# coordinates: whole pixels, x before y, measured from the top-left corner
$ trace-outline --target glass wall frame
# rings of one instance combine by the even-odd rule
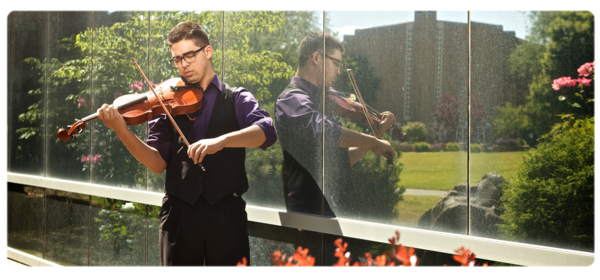
[[[163,66],[170,55],[163,42],[168,23],[187,18],[212,20],[215,26],[208,26],[215,51],[213,65],[219,78],[233,86],[244,86],[252,92],[263,108],[275,117],[275,100],[292,78],[298,66],[292,51],[281,46],[297,48],[304,32],[328,30],[327,23],[335,12],[309,14],[285,12],[223,12],[173,13],[143,12],[132,15],[128,12],[59,12],[11,13],[9,23],[18,21],[22,17],[33,17],[41,38],[46,38],[39,51],[37,72],[21,74],[43,83],[33,89],[20,89],[18,70],[9,76],[9,172],[160,193],[165,174],[154,174],[134,160],[114,135],[91,136],[103,130],[99,121],[90,124],[76,140],[68,143],[58,142],[54,136],[56,129],[86,115],[94,113],[95,108],[120,94],[133,93],[138,74],[131,66],[122,82],[94,76],[104,64],[97,62],[103,50],[94,40],[90,48],[75,50],[69,43],[80,42],[88,30],[92,38],[113,27],[136,21],[140,28],[130,31],[140,33],[135,57],[150,80],[157,81],[177,73],[171,68]],[[479,182],[479,173],[490,173],[477,163],[478,156],[494,150],[493,115],[487,114],[480,123],[478,112],[489,112],[509,101],[523,105],[526,84],[511,85],[510,94],[505,96],[500,90],[511,78],[508,60],[515,47],[507,44],[520,41],[500,27],[468,20],[468,13],[464,12],[464,23],[452,23],[436,18],[436,12],[416,12],[412,22],[413,35],[399,34],[405,42],[413,40],[413,66],[404,65],[394,78],[385,77],[377,68],[390,69],[369,61],[374,60],[394,65],[407,60],[409,47],[398,43],[395,50],[377,52],[377,47],[366,43],[375,42],[376,28],[394,28],[402,22],[360,31],[343,37],[346,49],[344,65],[356,65],[353,74],[357,76],[357,87],[365,94],[374,107],[395,114],[398,128],[406,129],[409,121],[427,119],[428,149],[447,149],[448,126],[435,122],[436,98],[426,98],[428,94],[440,99],[447,92],[459,92],[447,100],[459,104],[458,123],[453,133],[459,151],[456,157],[445,165],[452,167],[450,182],[444,190],[430,189],[435,191],[460,193],[452,199],[466,201],[466,209],[451,218],[451,223],[433,227],[433,207],[442,202],[440,193],[407,191],[410,181],[427,181],[430,177],[412,169],[426,155],[403,150],[409,145],[395,144],[398,182],[392,182],[387,197],[402,194],[403,199],[391,207],[392,211],[406,211],[411,207],[426,207],[429,212],[402,218],[371,214],[376,210],[341,204],[351,210],[341,210],[338,218],[500,239],[492,229],[476,229],[484,222],[469,205],[476,202],[472,192],[469,201],[466,190]],[[281,186],[282,148],[274,146],[264,151],[257,148],[247,149],[246,168],[252,185],[245,197],[250,205],[285,211],[285,195]],[[39,161],[25,160],[22,143],[29,140],[20,138],[29,126],[18,118],[23,113],[35,113],[30,106],[39,101],[42,111],[32,128],[40,129],[41,138],[26,150],[36,153]],[[312,15],[311,24],[280,45],[275,43],[288,23]],[[92,65],[73,69],[83,71],[81,79],[68,80],[68,72],[57,86],[54,80],[63,66],[73,66],[76,60],[90,60]],[[326,183],[324,187],[325,198],[330,193],[366,201],[373,206],[378,202],[370,200],[369,196],[376,196],[378,183],[368,184],[367,194],[329,190]],[[9,45],[9,66],[15,69],[24,69],[23,57],[12,55],[24,43],[15,41],[11,34]],[[380,170],[388,168],[381,155],[369,154],[357,164]],[[361,81],[360,62],[372,70],[370,79],[380,81],[381,87]],[[546,246],[591,251],[590,247],[548,242],[540,242]],[[129,161],[122,168],[109,164],[111,157],[125,154]],[[333,172],[328,170],[329,154],[324,152],[324,182],[337,179],[326,177]],[[405,79],[424,80],[428,72],[436,73],[432,81],[408,85]],[[145,124],[132,128],[143,141],[147,132]],[[357,53],[375,53],[380,56],[362,61],[355,57]],[[401,88],[403,92],[412,91],[414,96],[386,94],[393,88]],[[62,103],[69,113],[58,115],[52,110]],[[368,125],[347,125],[362,132],[369,132]],[[491,53],[495,54],[493,67],[488,67],[484,62]],[[264,18],[269,18],[268,28],[255,26]],[[117,92],[109,83],[119,83],[124,92]],[[473,151],[469,144],[479,144],[482,154]],[[388,31],[381,37],[392,41],[394,36],[385,36],[400,31]],[[113,148],[105,149],[99,145],[112,141]],[[470,78],[456,80],[455,76],[465,76],[469,67]],[[71,35],[63,34],[66,26],[74,30]],[[419,139],[409,141],[413,150]],[[466,83],[471,79],[470,98]],[[372,38],[358,40],[362,33]],[[337,83],[341,84],[345,73],[341,73]],[[256,74],[255,68],[264,70],[263,74]],[[171,14],[177,18],[164,22]],[[27,92],[37,90],[39,97]],[[471,38],[470,46],[465,39],[469,34]],[[20,101],[25,95],[33,100]],[[378,17],[365,12],[364,17]],[[148,90],[143,83],[139,91]],[[422,157],[410,162],[411,156]],[[91,96],[100,95],[105,99],[97,99]],[[492,209],[492,214],[499,216],[497,210]],[[396,136],[386,136],[393,142]],[[432,48],[433,56],[425,46]],[[345,59],[354,56],[354,62]],[[588,62],[581,60],[572,65]],[[271,78],[267,73],[278,74]],[[467,174],[472,175],[466,184]],[[240,56],[251,60],[239,60]],[[471,111],[465,110],[470,103]]]

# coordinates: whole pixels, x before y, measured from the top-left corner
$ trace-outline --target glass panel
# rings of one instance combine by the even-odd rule
[[[594,252],[594,123],[593,82],[588,82],[594,74],[588,75],[584,65],[594,61],[594,16],[589,12],[482,12],[472,12],[472,58],[471,141],[481,146],[483,153],[476,144],[471,147],[471,212],[470,227],[472,235]],[[568,79],[573,79],[573,83],[561,84]]]
[[[276,251],[280,251],[282,256],[286,254],[285,262],[287,263],[287,258],[293,255],[296,250],[299,246],[303,248],[309,248],[308,254],[315,257],[315,266],[321,266],[323,261],[321,244],[322,234],[320,233],[308,231],[301,231],[297,229],[269,225],[259,223],[248,222],[248,229],[250,245],[250,266],[274,266],[270,257]]]
[[[147,229],[148,233],[147,250],[147,266],[160,266],[161,264],[160,260],[159,243],[159,216],[161,207],[157,206],[148,205],[148,224]]]
[[[46,93],[45,73],[47,60],[48,12],[11,12],[8,18],[8,50],[9,54],[8,67],[8,106],[9,110],[8,117],[8,171],[12,172],[43,176],[44,152],[43,143],[45,114],[44,107],[44,97]]]
[[[149,79],[157,84],[170,78],[180,77],[179,71],[168,63],[171,58],[170,50],[167,41],[167,36],[171,29],[181,22],[186,21],[191,21],[200,24],[208,34],[210,43],[213,48],[213,55],[212,60],[214,72],[221,76],[222,56],[222,39],[223,13],[207,11],[202,12],[198,11],[190,12],[175,12],[163,11],[161,12],[152,12],[150,31],[152,35],[149,40],[150,48],[150,68],[146,74]],[[163,192],[165,177],[165,172],[158,174],[148,171],[148,191]],[[139,139],[147,140],[146,135]],[[191,142],[192,138],[187,140]]]
[[[325,77],[334,79],[333,87],[339,96],[349,99],[355,98],[356,117],[340,109],[346,101],[336,101],[331,97],[326,100],[333,116],[350,131],[343,142],[326,139],[325,171],[326,177],[325,196],[332,201],[333,211],[337,217],[356,219],[465,234],[467,229],[466,210],[466,194],[451,194],[441,202],[446,209],[439,216],[431,217],[431,210],[438,201],[452,189],[466,180],[466,151],[440,152],[448,145],[458,148],[467,140],[468,28],[467,23],[437,20],[445,13],[427,12],[328,12],[327,16],[345,49],[342,59],[343,66],[337,71],[335,59],[327,59]],[[375,129],[388,144],[379,155],[369,148],[378,143],[372,139],[365,140],[364,134],[372,136]],[[367,104],[372,124],[365,122],[361,99]],[[398,142],[403,136],[395,131],[394,126],[408,134],[407,142]],[[453,17],[467,19],[467,12],[452,12]],[[351,136],[351,131],[363,133],[363,137]],[[384,149],[396,151],[392,161],[387,160],[392,154]],[[461,205],[450,205],[453,200],[463,201]],[[351,148],[347,151],[337,148],[344,145]],[[336,56],[333,50],[329,55]],[[383,120],[388,124],[380,125]]]
[[[60,128],[69,129],[68,125],[74,124],[75,120],[83,118],[91,113],[93,105],[90,101],[90,74],[91,38],[90,29],[92,25],[92,12],[50,12],[49,49],[50,60],[47,104],[48,112],[48,128],[46,142],[47,153],[46,158],[46,176],[74,181],[89,181],[89,148],[90,136],[88,128],[72,140],[65,142],[57,140],[56,132]]]
[[[146,205],[101,197],[92,196],[91,219],[90,225],[91,231],[91,247],[90,264],[94,266],[143,266],[146,262]]]
[[[147,12],[94,12],[94,20],[93,39],[89,42],[93,49],[93,93],[92,97],[93,109],[92,114],[103,104],[112,104],[115,99],[121,95],[145,92],[149,89],[143,82],[138,88],[135,83],[141,83],[143,79],[131,59],[134,58],[145,73],[148,69],[148,17]],[[105,126],[101,121],[97,120],[87,125],[92,137],[92,145],[90,154],[86,165],[91,165],[91,182],[98,184],[146,190],[147,168],[134,158],[112,129]],[[147,124],[127,126],[129,130],[133,132],[141,139],[145,139]]]
[[[46,189],[46,241],[44,259],[48,260],[63,266],[88,266],[89,207],[89,196],[85,195],[54,190]]]
[[[298,51],[302,40],[312,32],[323,32],[323,12],[274,12],[254,14],[254,20],[260,21],[264,15],[268,15],[275,29],[273,32],[261,31],[245,36],[233,36],[236,32],[232,29],[232,37],[227,38],[226,46],[233,46],[227,51],[232,53],[236,51],[233,47],[249,44],[251,52],[264,59],[250,65],[244,62],[236,62],[234,55],[227,58],[233,63],[231,75],[226,71],[226,76],[252,91],[262,108],[267,110],[274,120],[278,135],[278,141],[266,151],[255,149],[247,149],[247,170],[251,188],[245,197],[250,204],[282,209],[289,211],[320,215],[323,213],[322,176],[323,157],[322,150],[322,119],[320,94],[315,94],[316,86],[309,83],[306,79],[316,82],[322,70],[315,67],[305,70],[312,78],[293,77],[299,66]],[[267,71],[258,71],[262,74],[252,81],[244,77],[253,71],[249,66]],[[322,52],[322,39],[316,38],[321,41],[311,47],[313,53]],[[290,91],[289,87],[299,83],[303,91]],[[231,14],[232,18],[239,21],[240,14]],[[306,102],[307,107],[301,108],[300,99]]]
[[[44,189],[30,186],[8,183],[8,193],[7,202],[8,206],[7,223],[7,246],[41,258],[43,250],[43,223],[44,205],[43,203]]]

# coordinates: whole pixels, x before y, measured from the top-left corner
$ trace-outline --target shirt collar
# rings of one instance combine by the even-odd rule
[[[216,73],[215,74],[213,78],[207,87],[207,89],[202,89],[204,93],[205,92],[211,88],[211,84],[215,86],[218,91],[221,91],[222,85],[222,84]],[[181,77],[184,82],[189,83],[185,78]]]
[[[295,76],[291,78],[293,79],[292,80],[291,83],[297,85],[303,89],[308,93],[312,95],[316,94],[315,93],[319,88],[315,85],[308,81],[302,78]]]

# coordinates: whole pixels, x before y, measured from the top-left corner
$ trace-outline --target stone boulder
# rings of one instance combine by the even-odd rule
[[[500,190],[505,181],[502,176],[494,172],[484,175],[481,181],[474,185],[470,186],[471,228],[471,235],[476,236],[491,238],[497,237],[497,226],[501,221],[499,208]],[[467,196],[466,192],[467,186],[466,182],[456,186],[446,195],[439,200],[433,208],[424,213],[418,222],[418,226],[423,229],[447,232],[461,234],[467,234]],[[452,254],[417,249],[416,253],[419,259],[419,266],[457,266],[461,265],[455,261]],[[483,260],[490,265],[495,263]],[[477,263],[483,262],[478,258]]]
[[[502,176],[494,172],[483,175],[480,182],[470,186],[470,190],[471,224],[470,222],[471,235],[490,238],[496,238],[498,234],[497,229],[497,225],[502,221],[499,208],[500,190],[505,181]],[[467,186],[466,182],[452,188],[450,192],[439,200],[434,207],[424,213],[418,222],[419,228],[461,234],[466,234],[467,226],[467,196],[466,192]]]

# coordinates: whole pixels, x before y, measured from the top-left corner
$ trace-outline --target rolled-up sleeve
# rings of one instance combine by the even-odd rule
[[[244,88],[239,88],[236,92],[235,97],[236,95],[235,108],[237,121],[240,128],[241,129],[254,125],[259,126],[263,131],[266,137],[265,142],[261,145],[259,147],[264,150],[275,143],[277,140],[277,133],[273,124],[273,122],[268,112],[260,108],[258,103],[252,94]]]
[[[148,123],[148,138],[146,142],[150,147],[157,149],[163,159],[168,164],[169,164],[171,157],[175,152],[174,147],[171,141],[171,135],[170,122],[165,114],[161,114],[154,117]]]

